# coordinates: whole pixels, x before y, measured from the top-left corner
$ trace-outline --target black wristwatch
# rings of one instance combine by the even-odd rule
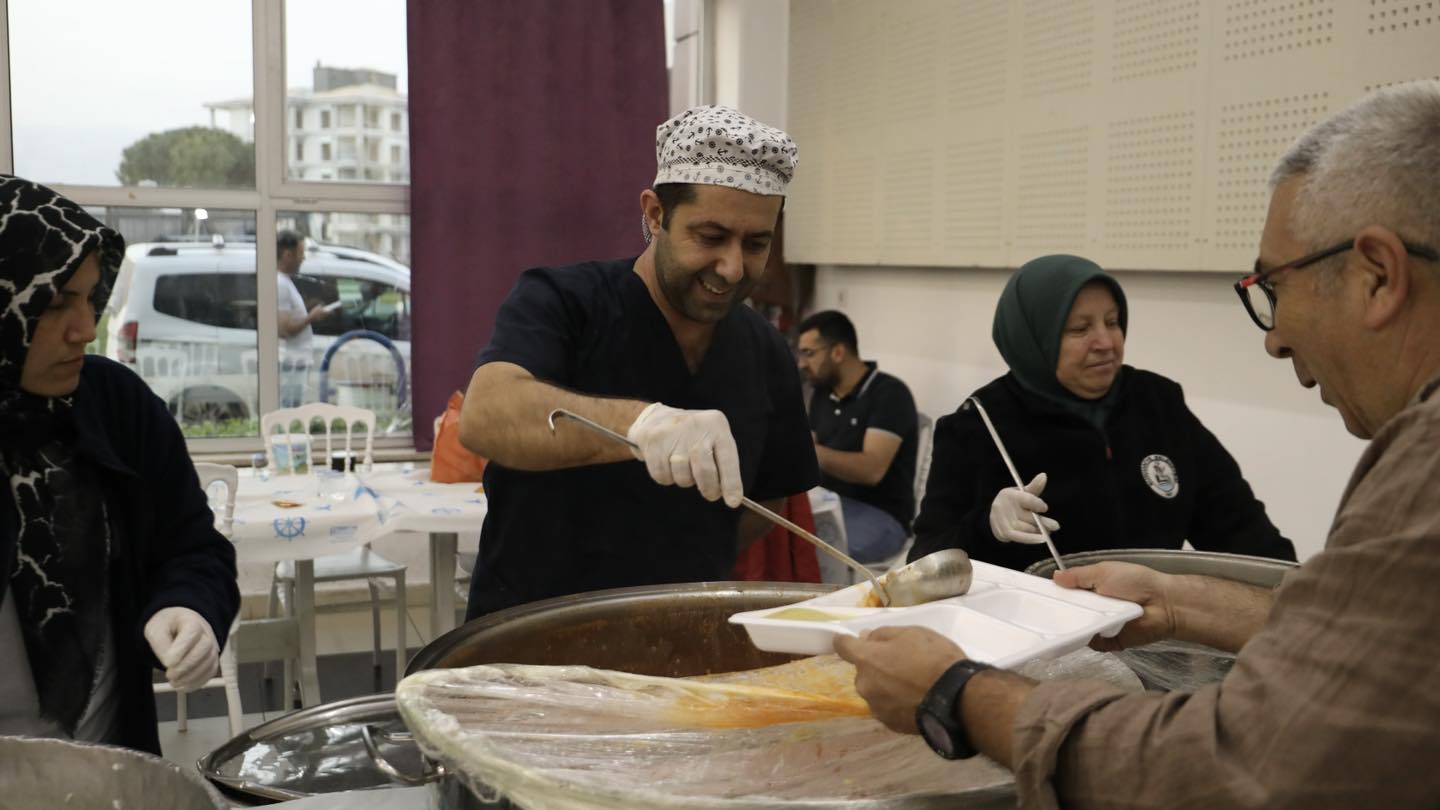
[[[977,754],[957,717],[957,711],[965,684],[978,672],[994,668],[987,664],[963,658],[947,669],[929,690],[917,708],[916,723],[921,735],[935,752],[944,758],[952,760],[970,758]]]

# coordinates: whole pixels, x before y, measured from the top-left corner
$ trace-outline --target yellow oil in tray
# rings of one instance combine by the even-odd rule
[[[820,622],[842,620],[855,617],[851,616],[834,614],[811,608],[803,608],[795,607],[780,610],[766,615],[767,619],[778,619],[798,621],[815,621]]]

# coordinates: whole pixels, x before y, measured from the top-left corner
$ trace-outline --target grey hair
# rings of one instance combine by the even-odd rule
[[[1319,250],[1370,225],[1384,225],[1408,241],[1440,249],[1440,81],[1426,80],[1402,84],[1372,92],[1304,133],[1282,157],[1270,180],[1271,189],[1290,178],[1300,178],[1289,225],[1296,238]]]

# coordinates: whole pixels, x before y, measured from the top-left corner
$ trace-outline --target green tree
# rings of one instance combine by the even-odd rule
[[[125,148],[116,176],[123,185],[138,185],[143,181],[150,181],[162,187],[237,188],[255,188],[255,159],[253,146],[224,130],[195,126],[153,133]]]

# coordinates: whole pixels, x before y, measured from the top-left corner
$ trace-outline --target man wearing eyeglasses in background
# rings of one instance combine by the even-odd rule
[[[1145,614],[1096,648],[1130,647],[1172,637],[1239,652],[1225,680],[1191,692],[1129,694],[1094,681],[1036,682],[968,660],[961,648],[924,629],[891,627],[858,640],[836,636],[836,651],[857,665],[857,687],[879,719],[898,731],[922,731],[935,750],[956,758],[981,752],[1014,769],[1022,807],[1437,807],[1440,801],[1440,510],[1440,187],[1440,82],[1420,82],[1376,92],[1313,128],[1293,146],[1276,168],[1256,273],[1236,284],[1248,312],[1264,332],[1267,353],[1291,361],[1299,381],[1339,411],[1349,432],[1371,441],[1352,475],[1324,549],[1271,590],[1206,577],[1165,575],[1140,566],[1111,562],[1059,572],[1055,582],[1139,602]]]
[[[914,483],[918,443],[918,416],[912,393],[900,379],[879,370],[875,362],[860,359],[857,334],[852,321],[841,312],[830,310],[809,315],[798,327],[798,368],[814,388],[808,409],[823,486],[840,495],[848,553],[863,564],[887,560],[903,549],[915,511]]]

